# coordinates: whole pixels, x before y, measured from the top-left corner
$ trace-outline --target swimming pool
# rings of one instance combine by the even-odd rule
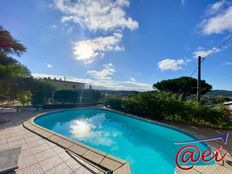
[[[117,157],[125,160],[129,162],[133,174],[173,174],[176,165],[175,162],[175,156],[177,152],[181,147],[173,144],[176,142],[181,142],[195,139],[193,137],[174,129],[133,118],[123,114],[100,109],[77,109],[75,110],[70,110],[46,114],[36,118],[34,122],[39,125],[64,136],[80,142]],[[209,147],[198,142],[197,147],[202,150],[205,150]]]

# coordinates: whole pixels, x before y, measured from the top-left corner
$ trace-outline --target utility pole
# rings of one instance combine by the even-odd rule
[[[200,85],[201,79],[201,59],[202,59],[200,55],[198,58],[198,72],[197,87],[197,101],[200,102],[200,97],[201,89]]]

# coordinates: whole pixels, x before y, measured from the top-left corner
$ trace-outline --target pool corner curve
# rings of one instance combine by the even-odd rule
[[[51,113],[63,111],[72,110],[73,109],[64,109],[57,111],[53,111],[41,113],[22,123],[23,126],[28,130],[57,145],[66,150],[71,152],[77,156],[83,159],[88,163],[97,167],[95,168],[99,168],[106,171],[111,174],[131,174],[131,171],[130,166],[128,162],[101,151],[94,148],[88,146],[77,141],[75,141],[61,135],[47,129],[38,125],[34,122],[35,119],[43,115]]]

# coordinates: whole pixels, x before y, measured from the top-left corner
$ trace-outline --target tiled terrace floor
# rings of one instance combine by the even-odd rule
[[[19,159],[19,167],[16,171],[17,174],[39,174],[43,173],[62,174],[90,174],[101,173],[99,170],[80,159],[75,160],[66,153],[65,150],[54,144],[29,131],[22,126],[22,123],[40,112],[31,112],[24,112],[12,113],[4,114],[0,113],[0,118],[3,118],[9,122],[2,125],[0,123],[0,150],[21,146],[22,148],[22,152]],[[173,124],[173,126],[180,129],[200,138],[207,137],[218,134],[225,132],[211,129],[203,128],[198,128],[191,126],[177,125]],[[188,173],[195,174],[208,174],[209,168],[207,167],[197,167],[190,171],[182,171],[178,170],[177,174],[184,174]],[[228,151],[231,152],[232,139],[230,135],[227,146],[226,146]],[[225,168],[230,170],[224,170],[226,174],[232,173],[232,167],[225,163]],[[210,173],[221,174],[216,168],[216,164],[214,168]],[[215,145],[216,147],[219,145]]]
[[[16,171],[17,174],[40,174],[44,173],[51,174],[90,174],[101,173],[101,171],[90,165],[84,161],[80,159],[75,160],[65,152],[65,150],[52,143],[29,131],[23,127],[21,123],[39,112],[20,112],[16,113],[0,114],[0,117],[4,119],[10,121],[0,126],[0,150],[21,146],[22,150],[21,154],[19,158],[19,167]]]

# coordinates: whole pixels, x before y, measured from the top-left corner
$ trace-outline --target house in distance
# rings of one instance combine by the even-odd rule
[[[63,81],[61,78],[59,79],[48,77],[46,79],[46,77],[43,79],[49,82],[54,85],[57,89],[58,90],[77,90],[84,89],[85,87],[85,83],[71,81],[67,81],[65,76]]]

